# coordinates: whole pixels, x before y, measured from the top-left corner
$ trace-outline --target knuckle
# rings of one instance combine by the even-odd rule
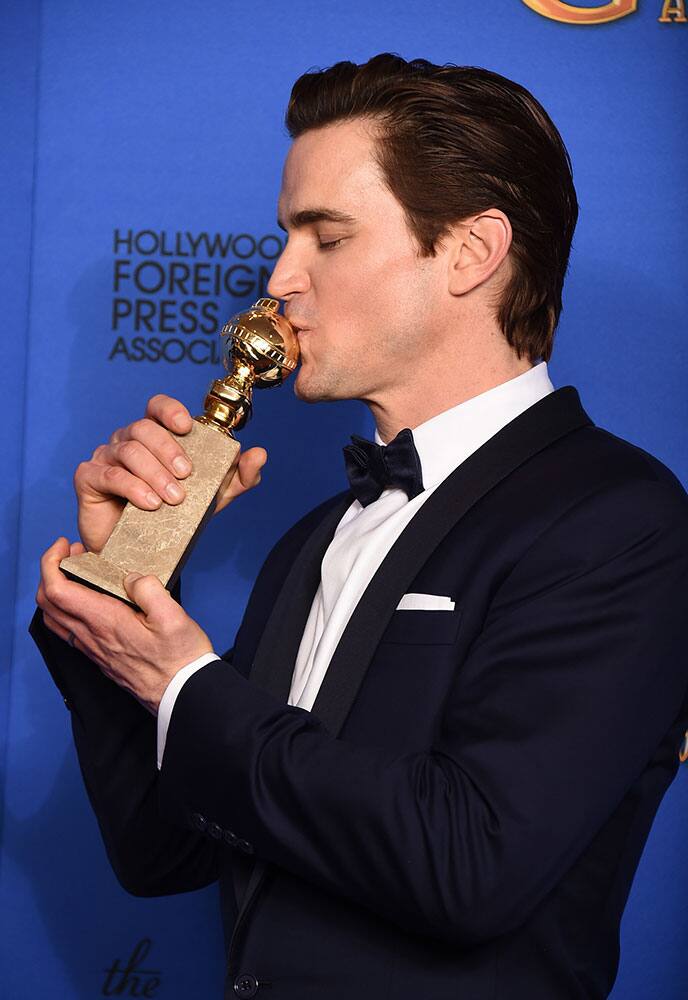
[[[166,403],[169,397],[164,394],[158,393],[149,398],[146,408],[146,415],[150,417],[157,417],[161,409]]]
[[[161,451],[162,457],[170,465],[177,457],[185,457],[185,454],[181,448],[175,444],[173,440],[169,440],[164,445]]]
[[[103,473],[104,480],[110,483],[116,483],[121,481],[124,475],[124,469],[120,466],[113,466],[111,465],[106,467]]]
[[[128,431],[131,437],[139,439],[146,435],[146,433],[150,427],[151,421],[147,418],[140,418],[132,423],[129,427]]]
[[[103,639],[107,633],[107,630],[99,619],[95,619],[90,625],[89,629],[92,639],[96,641],[99,641]]]
[[[166,472],[164,472],[155,477],[154,486],[155,490],[165,491],[169,488],[171,488],[170,496],[182,496],[184,493],[184,488],[175,477]]]
[[[139,442],[135,440],[126,440],[116,444],[116,455],[119,460],[126,460],[130,461],[138,456],[141,452],[142,448]]]
[[[76,467],[74,474],[74,485],[78,488],[88,476],[90,464],[89,462],[83,461]]]

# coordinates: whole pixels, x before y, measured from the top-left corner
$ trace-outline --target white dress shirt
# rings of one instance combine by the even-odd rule
[[[312,604],[295,663],[288,704],[311,710],[336,647],[357,604],[380,565],[396,540],[420,508],[450,473],[507,424],[554,389],[548,375],[546,362],[541,362],[522,374],[496,386],[441,413],[413,429],[413,439],[420,459],[424,490],[411,501],[400,488],[386,489],[377,500],[364,507],[355,499],[341,519],[322,562],[320,583]],[[196,671],[218,657],[208,652],[180,670],[166,688],[158,710],[158,767],[161,767],[167,731],[175,700],[185,681]],[[382,443],[376,431],[376,442]]]

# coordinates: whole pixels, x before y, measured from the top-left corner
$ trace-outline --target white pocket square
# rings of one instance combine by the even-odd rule
[[[407,593],[402,598],[397,606],[397,610],[422,610],[445,611],[453,611],[455,608],[455,603],[450,597],[427,594]]]

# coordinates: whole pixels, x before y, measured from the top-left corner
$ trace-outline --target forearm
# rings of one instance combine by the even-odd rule
[[[136,895],[157,895],[191,890],[207,885],[218,876],[217,848],[191,832],[176,828],[163,820],[158,807],[158,773],[156,765],[156,719],[132,697],[105,677],[91,661],[61,640],[43,624],[41,613],[37,612],[31,624],[30,632],[71,712],[73,734],[80,766],[89,798],[97,818],[109,860],[121,884]]]
[[[478,934],[473,880],[467,877],[476,859],[471,844],[471,829],[479,843],[489,832],[492,816],[455,768],[449,780],[439,757],[429,753],[402,756],[333,739],[311,713],[284,705],[244,680],[228,665],[219,661],[206,666],[186,683],[174,708],[161,775],[161,808],[170,821],[192,827],[196,812],[252,844],[256,856],[369,908],[414,932],[466,942]]]

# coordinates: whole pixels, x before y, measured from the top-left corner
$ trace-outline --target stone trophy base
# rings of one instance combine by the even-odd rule
[[[128,502],[107,543],[99,554],[88,552],[62,560],[59,567],[71,578],[133,604],[123,587],[123,579],[130,572],[157,576],[167,589],[173,587],[201,531],[214,512],[216,495],[220,489],[234,474],[241,445],[223,431],[195,420],[191,432],[176,438],[191,459],[193,471],[183,482],[186,498],[178,506],[164,503],[156,510],[143,510]]]

